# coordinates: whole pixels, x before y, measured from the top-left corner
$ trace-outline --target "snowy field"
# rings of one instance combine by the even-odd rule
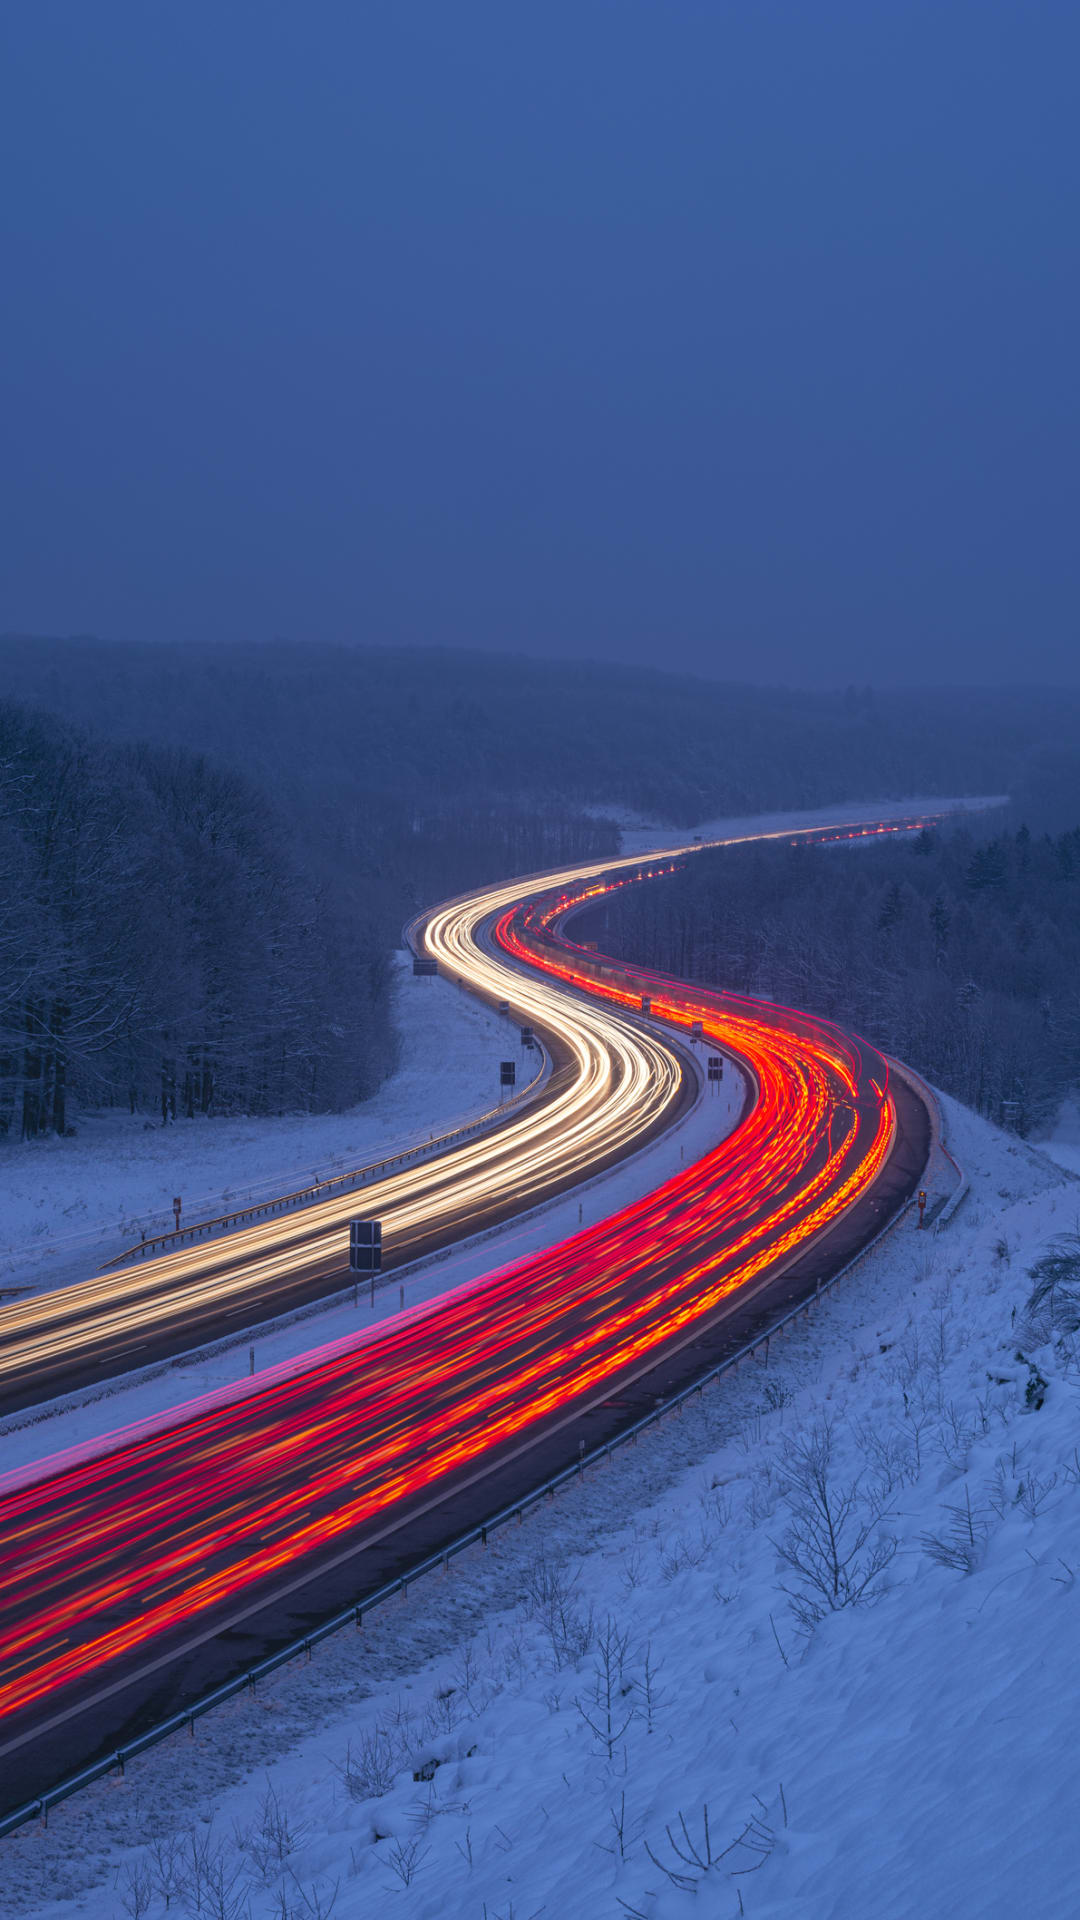
[[[919,1236],[909,1222],[886,1238],[762,1364],[753,1361],[529,1518],[290,1669],[54,1812],[48,1824],[0,1842],[0,1912],[57,1920],[175,1912],[418,1920],[620,1920],[624,1914],[834,1920],[1061,1918],[1080,1912],[1080,1855],[1072,1761],[1080,1674],[1079,1352],[1074,1335],[1027,1311],[1029,1266],[1053,1236],[1077,1228],[1080,1185],[1042,1156],[949,1103],[950,1139],[971,1180],[971,1194],[942,1234]],[[823,1536],[828,1514],[839,1537],[835,1558]]]
[[[140,1115],[113,1112],[79,1116],[77,1136],[0,1147],[0,1285],[66,1283],[96,1270],[96,1264],[139,1239],[141,1227],[153,1232],[173,1226],[172,1196],[182,1196],[184,1221],[194,1222],[313,1182],[402,1150],[486,1112],[499,1103],[499,1060],[507,1051],[508,1025],[471,996],[440,979],[413,979],[409,955],[396,954],[395,1022],[400,1048],[398,1067],[372,1099],[343,1114],[266,1119],[181,1119],[165,1128]]]
[[[683,833],[621,807],[593,808],[594,813],[616,821],[621,830],[621,848],[624,853],[645,853],[679,843],[682,839],[699,836],[703,842],[754,834],[766,834],[869,819],[884,821],[919,813],[979,811],[1007,805],[1008,796],[973,796],[952,798],[916,797],[892,801],[846,802],[815,810],[793,811],[743,817],[723,817],[701,823]]]

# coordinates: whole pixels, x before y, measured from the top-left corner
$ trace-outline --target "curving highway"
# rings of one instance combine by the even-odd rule
[[[509,1001],[518,1020],[532,1025],[552,1056],[553,1070],[543,1090],[506,1121],[444,1153],[350,1193],[233,1233],[227,1239],[191,1247],[0,1308],[0,1412],[14,1410],[232,1334],[348,1284],[348,1221],[362,1212],[383,1222],[384,1267],[390,1270],[539,1202],[639,1147],[672,1118],[685,1086],[686,1063],[668,1044],[609,1008],[557,997],[540,981],[514,971],[487,951],[483,925],[520,898],[520,882],[496,887],[439,909],[425,923],[426,950],[451,974],[491,1002]],[[576,871],[550,877],[567,885]]]
[[[894,1097],[882,1055],[824,1020],[624,968],[568,939],[566,920],[642,869],[638,859],[546,877],[524,896],[520,883],[438,909],[421,930],[426,949],[480,991],[507,1000],[567,1049],[571,1067],[547,1111],[508,1127],[493,1150],[519,1129],[518,1198],[638,1137],[674,1101],[680,1074],[670,1047],[633,1018],[645,984],[654,1018],[701,1033],[740,1063],[756,1095],[736,1131],[694,1166],[612,1217],[558,1245],[332,1346],[111,1438],[0,1479],[0,1804],[25,1791],[34,1770],[111,1740],[153,1701],[175,1703],[200,1675],[200,1650],[220,1663],[269,1640],[303,1609],[316,1610],[343,1569],[357,1593],[379,1543],[407,1543],[510,1474],[532,1485],[572,1444],[589,1409],[619,1407],[663,1365],[690,1368],[701,1338],[812,1258],[821,1272],[907,1196],[926,1158],[916,1103]],[[497,1160],[457,1168],[479,1195],[499,1174]]]

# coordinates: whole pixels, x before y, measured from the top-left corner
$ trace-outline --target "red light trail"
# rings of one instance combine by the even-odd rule
[[[240,1396],[191,1403],[158,1430],[112,1441],[99,1457],[41,1464],[41,1477],[0,1488],[0,1755],[77,1693],[82,1701],[164,1647],[178,1649],[425,1504],[649,1368],[660,1350],[687,1341],[735,1292],[744,1293],[825,1232],[871,1186],[888,1157],[896,1121],[882,1055],[823,1020],[625,968],[559,937],[558,921],[573,906],[605,889],[592,882],[506,911],[497,923],[495,941],[515,962],[623,1006],[635,1006],[647,978],[654,1015],[689,1029],[692,1022],[750,1075],[757,1095],[741,1124],[721,1145],[651,1194],[556,1246],[271,1373]]]

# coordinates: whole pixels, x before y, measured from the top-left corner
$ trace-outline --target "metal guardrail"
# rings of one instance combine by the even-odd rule
[[[261,1218],[306,1206],[339,1193],[357,1190],[396,1167],[435,1155],[455,1142],[498,1125],[532,1094],[545,1070],[544,1052],[541,1048],[541,1064],[532,1079],[500,1107],[492,1109],[470,1122],[374,1163],[298,1190],[185,1228],[170,1230],[139,1242],[102,1265],[101,1272],[112,1270],[128,1261],[171,1250],[218,1231],[224,1231]]]
[[[949,1224],[970,1189],[969,1178],[947,1145],[945,1114],[935,1093],[923,1076],[905,1062],[901,1062],[890,1056],[886,1056],[891,1070],[895,1070],[916,1089],[931,1117],[932,1148],[935,1144],[952,1166],[957,1176],[957,1188],[933,1213],[926,1223],[936,1231]]]
[[[525,1513],[608,1458],[621,1446],[636,1441],[637,1436],[762,1349],[767,1368],[770,1342],[800,1317],[808,1317],[825,1292],[855,1267],[888,1232],[892,1231],[915,1204],[910,1199],[837,1272],[816,1283],[816,1291],[732,1354],[662,1401],[626,1428],[513,1502],[348,1608],[319,1623],[307,1633],[76,1774],[0,1819],[0,1839],[36,1818],[47,1822],[48,1810],[114,1771],[122,1775],[127,1762],[185,1728],[194,1736],[194,1721],[247,1690],[254,1690],[257,1682],[301,1656],[309,1658],[314,1645],[349,1626],[359,1629],[367,1612],[401,1594],[427,1574],[448,1568],[450,1560],[474,1545],[486,1546],[489,1534],[511,1521],[520,1521]]]

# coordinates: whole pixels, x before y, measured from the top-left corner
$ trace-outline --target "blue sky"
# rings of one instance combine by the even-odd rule
[[[0,629],[155,639],[272,637],[453,644],[624,660],[768,682],[1080,681],[1076,520],[1080,10],[1073,3],[601,0],[274,3],[37,0],[5,11],[0,59],[3,260]]]

